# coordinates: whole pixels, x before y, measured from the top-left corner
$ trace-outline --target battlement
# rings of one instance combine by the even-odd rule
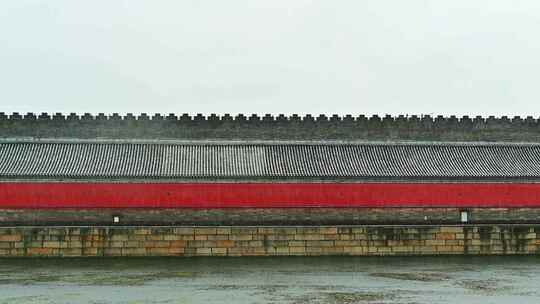
[[[0,137],[77,138],[145,138],[190,139],[290,139],[397,140],[515,141],[532,142],[540,142],[540,120],[529,116],[524,118],[518,116],[511,118],[504,116],[497,118],[493,116],[485,117],[469,117],[416,115],[382,116],[323,115],[287,116],[282,114],[275,116],[268,114],[261,116],[255,114],[249,115],[211,114],[207,116],[200,114],[195,115],[157,114],[150,115],[146,113],[120,115],[116,113],[108,115],[103,113],[93,114],[31,113],[22,114],[15,112],[9,115],[0,111]]]
[[[434,117],[429,115],[412,115],[408,116],[402,115],[396,116],[386,115],[382,117],[378,115],[367,116],[361,115],[354,117],[350,115],[341,116],[336,114],[329,116],[322,114],[315,116],[308,114],[302,117],[296,114],[289,116],[282,114],[276,116],[269,114],[261,116],[254,114],[247,116],[243,114],[238,114],[234,116],[227,114],[220,115],[212,114],[205,116],[201,114],[191,115],[185,113],[181,115],[177,115],[173,113],[165,115],[157,113],[151,116],[146,113],[142,113],[136,116],[132,113],[128,113],[124,116],[114,113],[107,115],[103,112],[96,115],[89,113],[80,114],[74,113],[67,114],[59,113],[50,114],[45,112],[38,114],[30,112],[23,114],[16,112],[9,114],[0,111],[0,121],[18,121],[22,120],[31,121],[75,121],[160,121],[201,122],[205,121],[210,122],[273,122],[277,123],[292,122],[347,122],[351,123],[376,122],[393,123],[397,122],[404,123],[412,123],[427,122],[437,124],[485,124],[489,123],[502,124],[538,124],[540,120],[530,116],[524,117],[516,116],[512,118],[505,116],[498,118],[491,116],[487,117],[477,116],[473,118],[468,116],[458,117],[453,115],[447,117],[440,115]]]

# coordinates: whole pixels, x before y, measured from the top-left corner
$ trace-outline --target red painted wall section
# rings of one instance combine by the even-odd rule
[[[6,182],[0,184],[0,208],[186,208],[232,208],[245,207],[266,208],[289,207],[540,207],[540,184],[526,183],[519,184],[511,183],[375,183],[281,183],[59,183],[18,183]]]

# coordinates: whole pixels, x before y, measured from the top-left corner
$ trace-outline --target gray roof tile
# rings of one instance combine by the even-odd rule
[[[67,179],[258,179],[416,179],[424,180],[443,179],[469,179],[473,180],[506,179],[540,179],[540,145],[529,144],[445,143],[402,143],[398,144],[362,143],[241,142],[209,143],[155,141],[151,142],[77,141],[28,141],[0,141],[0,176],[4,179],[20,178]]]

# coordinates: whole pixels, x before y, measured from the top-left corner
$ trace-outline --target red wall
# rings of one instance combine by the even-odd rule
[[[16,183],[6,182],[0,184],[0,208],[69,208],[73,207],[96,208],[156,207],[179,208],[185,207],[196,208],[258,207],[262,208],[283,207],[540,207],[540,184],[526,183],[519,184],[489,183],[312,183],[48,183]]]

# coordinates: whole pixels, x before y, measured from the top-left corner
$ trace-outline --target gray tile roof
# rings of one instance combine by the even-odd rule
[[[311,179],[379,179],[424,180],[457,179],[480,180],[503,179],[507,180],[522,179],[535,180],[540,178],[540,145],[530,144],[446,143],[356,143],[322,142],[186,142],[163,141],[143,142],[115,141],[61,141],[14,140],[0,142],[0,178],[5,179],[206,179]]]

